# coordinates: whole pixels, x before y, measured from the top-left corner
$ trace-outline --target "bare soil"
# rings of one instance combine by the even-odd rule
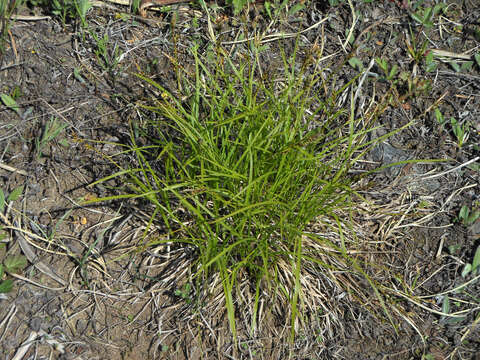
[[[106,58],[98,54],[97,42],[74,22],[63,24],[56,18],[15,22],[0,67],[0,94],[15,94],[19,112],[0,106],[0,164],[0,187],[7,193],[21,184],[25,186],[23,198],[15,202],[6,217],[17,230],[7,230],[9,243],[0,256],[24,253],[28,247],[35,256],[15,283],[14,289],[0,303],[0,351],[5,359],[14,359],[24,345],[29,346],[22,359],[283,359],[289,356],[298,359],[477,359],[480,346],[478,325],[479,281],[469,282],[462,292],[450,292],[451,312],[467,309],[458,322],[440,316],[444,293],[475,278],[460,276],[465,264],[471,263],[480,239],[480,221],[466,227],[457,219],[460,207],[479,208],[479,167],[460,166],[480,155],[480,69],[477,63],[457,73],[449,61],[463,62],[457,57],[445,57],[431,73],[413,61],[406,48],[412,41],[410,27],[419,42],[425,40],[423,32],[428,34],[428,49],[442,49],[454,54],[478,54],[480,8],[472,1],[449,1],[450,10],[433,29],[422,29],[409,15],[401,1],[354,2],[360,21],[354,25],[355,43],[343,49],[346,31],[352,27],[352,14],[348,5],[329,6],[329,1],[305,1],[305,8],[291,17],[284,14],[272,27],[260,4],[245,15],[234,16],[226,6],[211,8],[211,25],[219,43],[235,57],[243,55],[248,47],[239,34],[303,33],[297,37],[274,40],[260,56],[265,71],[281,66],[279,47],[288,52],[299,42],[299,58],[307,58],[314,48],[324,46],[323,56],[333,56],[325,65],[341,64],[338,87],[359,73],[346,61],[354,55],[367,67],[373,57],[381,57],[408,74],[415,90],[408,94],[408,80],[398,84],[397,100],[378,117],[379,135],[400,128],[414,118],[416,122],[368,155],[372,165],[378,165],[410,159],[450,159],[434,164],[405,164],[372,175],[364,196],[408,213],[404,218],[379,210],[366,223],[373,239],[383,244],[381,253],[370,256],[389,263],[391,273],[409,281],[417,296],[432,296],[422,300],[419,306],[393,295],[388,301],[397,302],[403,313],[394,315],[399,323],[397,331],[355,302],[342,310],[342,328],[329,335],[325,328],[298,335],[293,350],[282,340],[289,332],[287,324],[278,324],[272,315],[257,336],[250,336],[244,328],[239,349],[234,350],[225,314],[205,311],[192,315],[194,306],[176,293],[178,277],[188,271],[181,266],[184,253],[177,251],[178,266],[162,265],[163,252],[148,251],[141,254],[127,252],[141,242],[145,208],[129,202],[82,206],[81,201],[116,193],[114,181],[106,186],[86,186],[116,170],[109,158],[122,148],[117,144],[128,143],[132,124],[150,115],[136,106],[159,95],[134,73],[143,73],[173,92],[177,91],[176,73],[179,68],[194,67],[190,47],[195,41],[203,55],[212,50],[207,19],[198,6],[190,4],[177,5],[164,12],[150,12],[145,19],[130,15],[126,7],[95,7],[87,14],[89,28],[101,37],[108,34]],[[387,93],[388,82],[368,77],[359,96],[359,114],[366,111],[372,98],[379,99]],[[454,118],[469,125],[469,138],[461,148],[449,124],[439,125],[432,107],[437,102],[446,119]],[[39,145],[50,119],[56,119],[67,126],[52,140]],[[39,9],[21,8],[19,14],[30,15]],[[321,26],[311,27],[327,16],[329,20]],[[383,74],[376,64],[369,71]],[[45,271],[35,265],[40,262],[51,270]],[[414,325],[401,319],[415,319]],[[111,64],[120,55],[118,64]]]

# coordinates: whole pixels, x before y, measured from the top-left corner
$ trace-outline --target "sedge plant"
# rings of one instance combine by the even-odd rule
[[[236,298],[239,282],[245,276],[255,284],[252,327],[256,321],[261,293],[278,293],[288,303],[293,341],[295,325],[309,296],[303,289],[302,275],[307,266],[326,268],[331,272],[342,263],[346,264],[342,269],[368,280],[383,305],[380,293],[360,264],[348,254],[345,234],[350,232],[349,217],[340,217],[339,213],[350,214],[356,197],[355,180],[350,171],[352,167],[373,144],[365,140],[371,126],[354,118],[354,109],[336,109],[335,102],[354,80],[329,95],[327,100],[323,91],[325,82],[316,72],[308,75],[306,67],[295,63],[295,54],[288,58],[283,54],[284,71],[269,79],[258,76],[256,60],[248,60],[235,64],[221,50],[213,68],[200,57],[195,46],[192,51],[195,61],[195,74],[186,74],[181,80],[184,84],[181,96],[176,95],[147,77],[138,75],[162,95],[143,108],[156,114],[147,125],[132,124],[131,141],[128,152],[135,154],[136,163],[126,167],[117,162],[120,171],[96,182],[97,184],[117,177],[125,183],[124,194],[96,200],[140,198],[153,205],[151,222],[159,219],[168,233],[168,240],[146,240],[138,250],[170,243],[192,247],[196,250],[192,265],[194,277],[207,289],[208,279],[216,276],[222,287],[230,327],[234,337],[236,333]],[[337,243],[307,232],[312,222],[322,223],[339,235]],[[336,260],[327,265],[322,249],[328,249]],[[285,271],[291,281],[283,282]]]

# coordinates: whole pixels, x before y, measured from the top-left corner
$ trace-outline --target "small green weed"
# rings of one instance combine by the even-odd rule
[[[425,71],[428,72],[433,72],[437,67],[437,63],[435,63],[434,59],[434,55],[432,51],[427,51],[426,55],[425,56]]]
[[[4,192],[0,187],[0,213],[3,212],[7,203],[15,201],[20,197],[23,192],[23,186],[20,186],[16,188],[6,197]]]
[[[450,123],[452,131],[456,138],[456,142],[459,148],[461,148],[469,138],[469,130],[470,126],[467,122],[460,123],[453,117],[450,118]],[[438,123],[443,127],[447,122],[442,113],[437,107],[435,110],[435,117]]]
[[[94,32],[90,30],[90,34],[95,41],[96,45],[96,49],[94,51],[97,58],[102,69],[109,72],[113,72],[115,70],[119,63],[121,55],[121,50],[116,44],[112,50],[109,49],[109,43],[110,43],[108,34],[106,33],[101,37]]]
[[[35,156],[38,158],[42,157],[45,146],[55,139],[68,125],[68,124],[61,122],[55,117],[51,117],[46,123],[42,133],[41,137],[35,139]],[[67,143],[63,142],[62,145],[67,147]]]
[[[464,123],[459,123],[455,118],[451,117],[450,120],[452,130],[457,140],[457,146],[461,148],[468,139],[469,137],[469,127],[468,123],[462,122]]]
[[[348,61],[349,64],[352,68],[361,72],[364,71],[364,66],[362,62],[359,58],[355,57],[351,57]]]
[[[377,65],[382,72],[378,78],[382,81],[387,81],[390,85],[390,93],[388,97],[388,102],[394,106],[401,104],[411,98],[426,94],[431,90],[431,82],[429,79],[419,76],[414,77],[411,72],[405,71],[401,71],[399,74],[398,66],[394,63],[391,67],[386,60],[379,58],[375,59]],[[361,61],[354,57],[349,60],[349,64],[360,71],[364,71],[363,65],[358,61]]]
[[[458,217],[458,218],[462,223],[463,225],[468,226],[472,225],[476,220],[480,218],[480,210],[472,210],[466,205],[464,205],[459,212]]]
[[[132,0],[131,3],[131,10],[133,14],[134,12],[134,14],[138,13],[138,12],[140,5],[141,0]]]
[[[8,94],[0,94],[0,98],[3,104],[10,109],[14,111],[18,114],[20,114],[20,110],[18,105],[14,97],[13,97]]]
[[[409,11],[410,17],[424,27],[428,29],[434,27],[433,19],[446,9],[446,4],[442,3],[439,3],[432,7],[430,6],[425,7],[420,5],[421,2],[415,2],[412,7],[413,11]]]
[[[4,280],[4,274],[13,273],[18,273],[26,267],[27,263],[26,258],[22,255],[16,255],[14,256],[9,256],[5,258],[2,264],[0,264],[0,293],[7,293],[11,291],[13,287],[13,280],[8,278]]]
[[[375,60],[384,73],[385,77],[386,80],[393,81],[398,71],[398,67],[395,63],[390,69],[386,60],[380,58],[376,58]]]
[[[86,16],[88,11],[92,6],[92,5],[89,0],[74,0],[74,4],[76,12],[76,13],[80,19],[82,28],[87,28]]]
[[[241,12],[241,11],[249,2],[253,2],[253,0],[227,0],[226,2],[227,4],[232,6],[234,10],[234,14],[237,15]]]
[[[283,10],[288,6],[289,0],[273,0],[264,2],[264,7],[266,15],[272,20],[278,17]],[[255,3],[255,0],[227,0],[225,4],[232,6],[234,14],[237,15],[251,3]],[[289,15],[293,15],[300,10],[304,8],[304,4],[299,3],[293,5],[289,10]]]
[[[0,214],[4,215],[3,214],[5,209],[8,204],[15,201],[20,197],[23,192],[23,186],[19,186],[10,192],[10,193],[6,198],[5,193],[0,187]],[[0,241],[3,241],[6,237],[7,236],[3,231],[3,229],[0,225],[0,237]]]
[[[264,6],[265,12],[269,19],[272,20],[278,19],[283,11],[287,8],[288,4],[288,0],[275,0],[273,1],[265,1]],[[288,8],[288,16],[292,16],[306,7],[304,4],[299,2]]]
[[[443,295],[442,304],[442,313],[445,314],[441,316],[440,321],[441,323],[453,325],[457,324],[465,320],[467,316],[460,316],[453,311],[452,312],[452,308],[459,308],[461,305],[459,301],[455,301],[455,299],[450,296],[446,294],[447,295]]]
[[[408,53],[412,59],[417,65],[422,63],[427,52],[428,41],[424,39],[421,43],[419,39],[418,40],[419,33],[415,36],[411,27],[410,30],[410,38],[405,40],[406,45]]]
[[[445,119],[441,111],[437,108],[435,110],[435,117],[438,123],[442,126],[446,123]]]
[[[192,287],[191,289],[191,284],[187,283],[184,285],[183,285],[181,289],[176,289],[174,293],[176,296],[180,297],[188,303],[189,303],[192,301],[191,297],[191,293]]]
[[[460,210],[456,220],[460,221],[464,226],[469,226],[475,223],[480,217],[480,210],[471,210],[466,204]],[[480,246],[477,246],[475,253],[471,262],[466,262],[461,273],[462,278],[466,277],[470,274],[474,276],[478,275],[480,267]],[[449,250],[451,254],[455,253],[460,247],[460,245],[451,245]]]
[[[480,53],[476,53],[474,56],[475,61],[477,66],[480,68]]]
[[[12,255],[4,258],[0,266],[0,293],[6,293],[11,291],[13,287],[13,280],[9,278],[6,275],[14,273],[17,273],[25,268],[27,264],[27,261],[25,257],[21,255]],[[23,191],[23,186],[20,186],[11,191],[8,196],[5,196],[4,190],[0,188],[0,214],[4,215],[3,214],[5,209],[8,204],[15,201],[22,195]],[[0,233],[0,240],[5,239],[6,235],[5,233]],[[1,247],[2,252],[6,244],[2,242],[0,243]],[[0,230],[2,230],[1,226]]]
[[[452,61],[454,60],[448,62],[448,63],[452,69],[456,72],[465,72],[469,71],[472,67],[474,63],[473,61],[467,61],[463,62],[459,65],[460,64],[456,61]]]
[[[66,24],[68,20],[73,19],[76,17],[76,10],[73,1],[52,0],[50,3],[51,11],[52,14],[58,16],[61,20],[64,26]]]
[[[473,259],[471,263],[466,263],[463,270],[462,271],[461,275],[465,278],[469,273],[471,273],[475,276],[478,272],[479,267],[480,263],[480,246],[478,246],[475,252]]]

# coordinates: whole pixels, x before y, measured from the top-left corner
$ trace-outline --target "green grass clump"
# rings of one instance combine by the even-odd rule
[[[324,91],[327,81],[317,72],[307,75],[307,64],[295,64],[295,55],[288,59],[283,56],[283,72],[267,79],[258,75],[258,62],[249,60],[235,66],[221,51],[214,66],[209,66],[198,56],[196,47],[192,52],[195,59],[195,73],[181,77],[183,93],[178,97],[150,79],[140,76],[162,93],[155,103],[144,108],[159,114],[138,132],[138,123],[132,133],[130,151],[136,154],[137,164],[98,182],[120,176],[128,182],[129,193],[118,197],[144,198],[155,206],[151,219],[161,219],[169,233],[168,241],[195,247],[197,255],[193,268],[197,278],[203,281],[216,273],[221,279],[231,329],[235,335],[235,293],[240,277],[246,275],[255,282],[256,290],[253,323],[257,313],[261,291],[280,292],[290,305],[291,320],[293,325],[308,294],[302,293],[301,274],[305,263],[327,266],[316,249],[305,247],[306,231],[311,223],[325,221],[326,226],[341,234],[345,219],[339,219],[338,213],[348,214],[353,206],[353,177],[348,172],[371,144],[364,141],[368,130],[363,121],[354,120],[353,109],[334,109],[337,99],[351,83],[325,97]],[[348,258],[344,238],[336,245],[324,239],[308,235],[308,243],[326,242],[339,258]],[[280,281],[286,265],[291,280],[290,284]],[[136,133],[148,144],[140,146]],[[152,241],[147,246],[157,246],[163,241]]]

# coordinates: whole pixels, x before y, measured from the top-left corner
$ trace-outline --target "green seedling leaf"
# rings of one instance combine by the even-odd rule
[[[480,210],[476,210],[472,212],[471,212],[466,221],[466,225],[471,225],[476,222],[476,220],[480,218]]]
[[[175,290],[175,295],[180,297],[185,300],[188,300],[190,292],[190,288],[191,288],[190,284],[187,283],[180,289]]]
[[[461,248],[461,245],[457,244],[456,245],[452,245],[448,246],[448,250],[449,254],[454,255],[458,252],[457,251]]]
[[[409,81],[411,73],[410,75],[410,73],[406,71],[402,71],[399,76],[399,79],[405,82]]]
[[[0,293],[7,293],[11,291],[13,287],[13,281],[10,279],[4,280],[6,281],[1,282],[0,287]]]
[[[468,263],[464,266],[464,267],[462,271],[461,275],[464,279],[472,270],[472,265]]]
[[[463,71],[467,71],[471,69],[473,65],[473,61],[466,61],[468,62],[464,62],[461,66],[461,70]]]
[[[475,253],[472,263],[472,272],[475,272],[480,264],[480,246],[478,246]]]
[[[452,125],[452,130],[455,135],[457,139],[458,143],[457,145],[461,148],[462,146],[468,137],[468,129],[467,125],[463,125],[458,123],[458,122],[455,118],[451,117],[450,119],[451,127]]]
[[[5,204],[5,195],[2,189],[0,187],[0,212],[3,212]]]
[[[429,72],[433,71],[435,70],[437,66],[435,62],[434,61],[434,57],[433,52],[429,51],[428,52],[425,59],[426,67],[426,71]]]
[[[429,27],[433,25],[433,24],[431,21],[431,20],[433,13],[433,9],[430,7],[426,9],[423,16],[423,20],[422,23],[427,27]]]
[[[476,39],[474,40],[480,41],[480,28],[478,28],[474,30],[473,37]]]
[[[361,60],[356,57],[353,57],[349,59],[348,62],[354,69],[361,70],[363,69],[363,65],[361,61]]]
[[[386,74],[388,71],[388,67],[387,63],[384,59],[377,57],[375,60],[379,66],[384,72]]]
[[[132,19],[132,15],[127,13],[120,13],[116,15],[116,17],[123,21],[127,21],[131,19]],[[132,13],[136,13],[137,12],[137,8],[136,10],[132,5]],[[133,21],[134,23],[134,20]]]
[[[306,6],[300,3],[298,3],[292,7],[289,11],[289,15],[292,16],[298,12],[304,9],[305,7]]]
[[[419,17],[417,13],[410,13],[410,15],[413,19],[419,23],[423,23],[423,19],[420,17]]]
[[[449,297],[447,296],[445,296],[443,300],[442,308],[442,312],[446,314],[449,314],[450,310],[450,306]]]
[[[480,173],[480,163],[473,163],[469,165],[466,167],[474,171],[479,171]]]
[[[434,5],[433,11],[434,15],[436,15],[445,9],[446,5],[447,4],[441,3]]]
[[[23,191],[23,186],[19,186],[12,191],[7,198],[7,201],[15,201],[19,198]]]
[[[478,53],[474,55],[475,60],[478,66],[480,66],[480,53]]]
[[[89,0],[80,0],[78,4],[79,4],[79,10],[82,16],[85,16],[87,12],[92,6],[92,5]]]
[[[80,75],[80,70],[79,72],[78,68],[74,68],[73,72],[74,78],[78,81],[83,84],[84,82],[85,84],[85,82],[84,78]]]
[[[258,52],[260,53],[266,51],[270,49],[270,47],[267,43],[267,45],[262,45],[257,47]]]
[[[27,265],[27,260],[25,256],[21,255],[14,255],[16,256],[11,256],[7,257],[4,261],[5,271],[13,273],[17,272],[24,269]]]
[[[393,79],[396,74],[398,70],[398,66],[397,65],[393,65],[392,69],[391,69],[389,74],[388,76],[389,80]]]
[[[353,44],[355,40],[355,38],[352,32],[351,34],[349,29],[347,29],[345,33],[345,36],[349,38],[348,39],[349,44]]]
[[[64,147],[68,147],[71,145],[67,142],[69,141],[65,139],[63,139],[59,141],[59,144]]]
[[[443,115],[437,107],[435,110],[435,115],[437,122],[441,125],[443,125],[445,123],[445,119],[444,119]]]
[[[0,281],[2,278],[4,273],[3,264],[0,264]]]
[[[460,316],[462,317],[450,317],[444,322],[447,324],[453,325],[458,324],[465,320],[467,318],[464,316]]]
[[[246,3],[246,0],[232,0],[231,3],[233,4],[234,10],[234,15],[238,15]]]
[[[271,9],[272,7],[271,2],[267,1],[264,3],[264,7],[266,11],[269,18],[272,19],[273,17],[272,18],[272,13]]]
[[[460,219],[465,220],[468,218],[470,212],[468,206],[464,205],[463,205],[458,215]]]
[[[460,72],[461,70],[460,66],[455,62],[454,61],[450,61],[449,63],[452,68],[457,72]]]
[[[16,86],[13,90],[11,94],[11,97],[15,100],[16,100],[22,96],[22,94],[21,90],[19,86]]]
[[[4,105],[13,110],[19,114],[19,107],[15,100],[9,95],[7,94],[1,94],[0,97]]]

